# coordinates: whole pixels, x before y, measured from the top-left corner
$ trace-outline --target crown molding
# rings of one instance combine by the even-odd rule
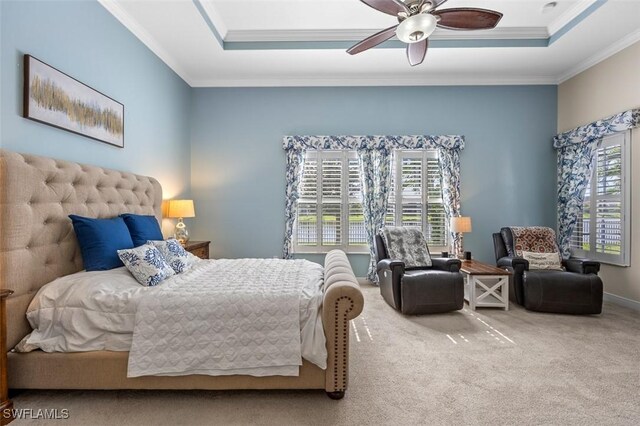
[[[579,63],[562,74],[558,77],[557,84],[560,84],[605,60],[628,47],[637,42],[640,41],[640,30],[637,30],[616,42],[605,49]]]
[[[184,81],[192,87],[190,76],[182,66],[165,49],[161,47],[160,43],[152,36],[127,12],[114,0],[99,0],[97,1],[109,12],[126,28],[157,56]]]
[[[313,87],[342,86],[441,86],[456,85],[460,86],[487,85],[555,85],[560,84],[606,59],[640,40],[640,29],[630,34],[603,50],[583,61],[559,75],[541,76],[460,75],[436,75],[417,77],[413,76],[383,75],[361,78],[357,78],[350,75],[333,77],[317,76],[281,76],[270,78],[232,78],[194,79],[134,18],[114,0],[97,0],[100,4],[191,87],[298,87],[309,86]],[[230,31],[223,25],[219,15],[209,2],[202,2],[202,7],[227,41],[240,43],[259,40],[267,42],[308,41],[343,41],[351,39],[356,40],[366,37],[377,30],[303,30],[281,31],[264,30]],[[461,32],[437,31],[433,36],[434,40],[469,42],[466,40],[499,40],[508,37],[515,40],[535,40],[549,37],[549,31],[543,27],[531,27],[527,28],[502,28],[470,34]],[[563,28],[574,19],[576,13],[580,14],[602,0],[582,0],[553,23],[550,29]]]
[[[207,1],[193,0],[194,3],[199,3],[202,7],[209,18],[222,39],[225,40],[229,32],[221,16],[211,1]]]
[[[326,42],[343,41],[356,42],[377,32],[381,29],[301,29],[299,30],[230,30],[226,32],[225,42]],[[508,27],[482,31],[466,32],[437,29],[429,39],[433,40],[485,40],[508,39],[547,39],[550,35],[545,27]]]
[[[548,31],[549,35],[553,35],[562,29],[567,25],[574,19],[599,0],[580,0],[572,7],[568,9],[562,14],[552,22],[548,25]]]
[[[557,85],[557,79],[553,76],[476,76],[443,74],[419,77],[391,75],[384,75],[376,77],[355,77],[351,76],[337,77],[327,77],[315,76],[301,77],[297,76],[293,77],[257,78],[224,78],[197,80],[193,82],[192,87],[322,87],[337,87],[392,86],[478,86],[509,85]]]

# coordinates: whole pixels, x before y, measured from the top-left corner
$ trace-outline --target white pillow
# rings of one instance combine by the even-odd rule
[[[563,270],[560,258],[559,253],[544,253],[522,251],[523,258],[529,261],[529,270]]]
[[[169,265],[161,253],[154,245],[148,244],[143,245],[132,249],[117,250],[120,259],[138,282],[145,286],[155,286],[164,280],[174,275],[174,271]]]
[[[191,268],[199,259],[199,258],[188,252],[184,248],[177,240],[172,238],[164,241],[148,241],[147,244],[150,244],[157,248],[177,275]]]

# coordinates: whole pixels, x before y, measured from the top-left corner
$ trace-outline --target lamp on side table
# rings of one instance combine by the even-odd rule
[[[451,232],[458,234],[458,238],[453,242],[453,246],[452,250],[455,255],[460,259],[464,258],[463,239],[463,233],[467,233],[472,232],[472,227],[471,218],[469,217],[457,216],[459,217],[452,217],[450,221],[450,226]]]
[[[189,234],[186,226],[183,221],[183,218],[190,218],[195,217],[194,200],[188,200],[169,200],[167,213],[167,217],[172,218],[178,218],[178,222],[175,227],[174,236],[183,246],[189,241]]]

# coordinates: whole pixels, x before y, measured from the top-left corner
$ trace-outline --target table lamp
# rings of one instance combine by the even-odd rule
[[[172,218],[178,218],[178,222],[176,225],[174,233],[174,237],[183,245],[187,243],[189,239],[189,234],[185,223],[183,222],[183,218],[188,218],[195,217],[195,212],[193,200],[169,200],[167,211],[167,217]]]
[[[459,238],[454,242],[453,247],[453,252],[458,258],[462,259],[464,254],[463,251],[463,233],[468,233],[472,231],[472,227],[471,218],[469,217],[457,216],[459,217],[452,217],[450,220],[450,228],[451,232],[459,234]]]

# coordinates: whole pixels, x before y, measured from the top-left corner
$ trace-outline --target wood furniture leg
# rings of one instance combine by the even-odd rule
[[[0,292],[0,426],[8,425],[14,419],[13,414],[13,403],[9,398],[8,391],[7,368],[6,327],[6,298],[11,295],[14,291],[1,289]]]

